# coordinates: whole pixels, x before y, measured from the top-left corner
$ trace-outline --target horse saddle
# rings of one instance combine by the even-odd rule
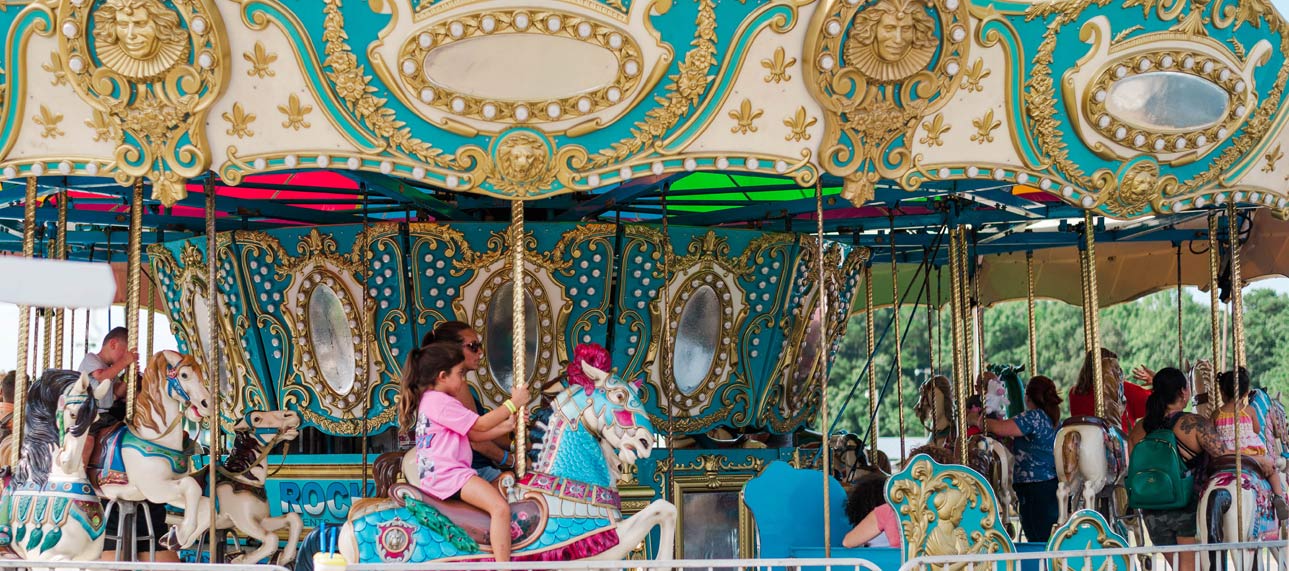
[[[1212,473],[1227,471],[1235,472],[1237,465],[1235,455],[1223,455],[1213,459],[1210,468]],[[1261,464],[1246,457],[1240,464],[1240,471],[1251,473],[1266,481],[1270,481],[1268,475],[1264,472]]]
[[[389,494],[391,499],[401,506],[405,506],[412,500],[428,506],[449,520],[462,530],[485,550],[491,545],[490,530],[491,518],[489,514],[463,501],[455,499],[441,500],[427,494],[415,486],[402,483],[392,485]],[[511,523],[512,549],[517,550],[527,546],[540,537],[546,524],[547,512],[544,502],[539,499],[527,499],[510,504],[512,521]]]
[[[1094,416],[1073,416],[1062,422],[1061,427],[1084,426],[1094,426],[1109,431],[1112,426],[1102,418]]]
[[[99,427],[92,427],[93,446],[85,446],[83,458],[87,476],[95,490],[101,490],[103,485],[125,485],[129,482],[121,455],[121,441],[128,431],[124,423],[116,422]]]

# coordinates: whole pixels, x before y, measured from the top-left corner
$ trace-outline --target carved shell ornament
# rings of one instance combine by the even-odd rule
[[[153,182],[153,197],[170,206],[186,196],[186,181],[204,173],[210,166],[210,153],[204,131],[206,112],[227,84],[227,67],[221,61],[227,46],[221,19],[209,0],[64,0],[58,7],[59,52],[67,74],[78,95],[95,110],[118,136],[114,157],[117,181],[128,185],[145,176]]]

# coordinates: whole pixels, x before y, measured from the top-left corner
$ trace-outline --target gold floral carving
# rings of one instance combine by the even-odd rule
[[[253,66],[247,72],[248,76],[260,78],[274,77],[276,74],[269,66],[279,58],[276,54],[267,51],[263,44],[257,41],[254,45],[252,51],[244,52],[243,59]]]
[[[783,124],[788,127],[790,132],[784,139],[788,141],[802,141],[809,140],[811,136],[807,129],[817,124],[817,119],[808,116],[804,106],[800,106],[794,114],[783,120]]]
[[[1261,169],[1261,172],[1268,173],[1274,172],[1277,163],[1284,155],[1281,149],[1282,145],[1278,143],[1274,148],[1264,155],[1266,163]]]
[[[304,117],[313,111],[312,105],[302,104],[298,95],[293,93],[289,96],[288,101],[285,105],[279,105],[278,110],[287,118],[282,123],[282,127],[294,130],[306,129],[312,126]]]
[[[982,92],[984,89],[980,82],[991,75],[991,71],[983,67],[983,59],[978,57],[972,65],[963,70],[963,78],[962,87],[964,91],[971,92]]]
[[[935,22],[927,13],[924,0],[879,0],[869,8],[856,14],[851,32],[845,44],[847,63],[869,78],[884,83],[904,80],[923,70],[930,62],[939,43],[935,33]]]
[[[67,85],[68,81],[61,56],[57,51],[50,51],[50,62],[42,64],[40,68],[54,76],[50,83],[55,86]]]
[[[113,140],[115,133],[115,127],[108,116],[103,110],[94,110],[91,118],[84,121],[85,125],[96,131],[93,140],[96,142],[105,142]]]
[[[909,470],[910,478],[900,478],[890,486],[888,494],[893,505],[899,512],[907,545],[906,557],[962,555],[977,553],[996,553],[1009,550],[1010,542],[998,528],[997,507],[991,490],[967,470],[951,469],[938,474],[934,474],[934,463],[922,456]],[[979,531],[968,532],[964,527],[964,519],[979,517]],[[945,565],[941,571],[949,571],[967,568],[971,564],[964,562]]]
[[[697,472],[706,482],[707,487],[713,489],[725,486],[723,478],[731,475],[736,472],[758,473],[764,469],[767,463],[764,459],[749,455],[741,462],[737,462],[724,455],[714,454],[703,454],[688,462],[678,462],[672,457],[666,457],[660,460],[654,467],[653,481],[658,484],[663,483],[663,478],[673,474],[679,475],[689,472]]]
[[[995,139],[993,131],[1001,126],[1001,122],[995,119],[994,110],[991,108],[985,112],[982,116],[972,120],[972,125],[976,128],[976,132],[970,136],[970,140],[982,145],[988,143],[992,143]]]
[[[786,57],[785,49],[781,46],[776,48],[772,58],[763,59],[760,64],[769,71],[763,80],[767,83],[779,83],[789,81],[793,78],[787,74],[787,70],[797,63],[796,57]]]
[[[938,113],[930,120],[922,123],[922,127],[925,131],[924,136],[919,139],[919,143],[931,146],[943,146],[942,135],[952,128],[944,122],[944,118],[942,113]]]
[[[115,178],[122,184],[131,184],[143,176],[152,180],[153,197],[170,206],[187,195],[186,181],[209,169],[210,155],[205,135],[206,113],[225,88],[227,74],[222,21],[211,0],[105,0],[101,2],[70,2],[60,6],[59,51],[69,77],[79,96],[112,122],[118,142],[114,155]]]
[[[244,109],[241,103],[234,103],[233,108],[231,112],[224,112],[221,117],[230,124],[230,128],[226,130],[226,134],[230,136],[235,136],[239,138],[246,138],[253,137],[254,133],[249,127],[251,123],[255,121],[256,117],[255,113],[247,113]]]
[[[39,107],[39,113],[33,117],[33,121],[43,129],[40,135],[43,138],[57,138],[66,134],[59,127],[64,118],[62,114],[53,112],[42,103]]]
[[[731,133],[740,134],[747,134],[757,132],[757,126],[753,123],[764,114],[763,110],[758,109],[754,109],[750,100],[745,97],[737,109],[728,113],[729,117],[735,121],[736,125],[731,128]]]

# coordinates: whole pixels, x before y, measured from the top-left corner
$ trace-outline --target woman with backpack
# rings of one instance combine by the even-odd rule
[[[1059,516],[1058,505],[1052,499],[1056,497],[1057,489],[1054,449],[1056,429],[1059,424],[1061,399],[1052,380],[1039,374],[1030,380],[1025,391],[1026,410],[1013,418],[1003,420],[981,417],[978,413],[969,417],[969,421],[994,435],[1013,438],[1013,446],[1015,453],[1014,487],[1020,502],[1019,513],[1026,538],[1031,542],[1046,542]]]
[[[1146,404],[1146,414],[1129,435],[1129,443],[1133,451],[1125,483],[1129,489],[1130,507],[1141,507],[1147,530],[1154,545],[1192,544],[1196,542],[1198,494],[1195,484],[1204,482],[1207,459],[1223,454],[1220,435],[1209,419],[1184,411],[1192,400],[1188,379],[1179,369],[1169,367],[1158,371],[1154,377],[1154,389]],[[1156,458],[1146,462],[1141,454],[1150,452],[1159,442],[1175,441],[1172,451],[1180,460],[1182,474],[1171,474],[1167,467],[1169,462]],[[1188,571],[1193,568],[1194,558],[1180,557],[1180,571]],[[1178,505],[1161,509],[1142,507],[1146,505]],[[1154,497],[1162,494],[1170,497]]]

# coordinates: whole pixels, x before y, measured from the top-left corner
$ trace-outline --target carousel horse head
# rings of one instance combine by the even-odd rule
[[[252,481],[263,482],[267,469],[263,462],[269,453],[276,445],[293,440],[299,436],[300,418],[298,412],[287,410],[276,411],[250,411],[234,426],[235,442],[229,458],[224,467],[226,471],[241,475],[247,475]]]
[[[1093,389],[1102,391],[1106,412],[1105,420],[1116,426],[1120,425],[1123,412],[1124,398],[1123,386],[1124,376],[1117,354],[1105,348],[1101,348],[1101,361],[1102,375],[1098,383],[1094,383],[1095,369],[1091,351],[1086,352],[1084,362],[1081,368],[1078,380],[1073,392],[1077,394],[1092,394]]]
[[[1196,408],[1196,413],[1206,418],[1212,418],[1217,408],[1217,396],[1209,390],[1216,387],[1216,371],[1211,361],[1207,359],[1199,359],[1191,370],[1190,378],[1192,386],[1192,393]]]
[[[101,383],[98,390],[90,393],[88,376],[75,371],[50,369],[29,389],[27,396],[21,460],[15,476],[15,484],[44,485],[54,467],[66,474],[82,469],[79,454],[59,454],[56,466],[54,453],[68,446],[63,438],[83,439],[97,416],[96,399],[105,395],[110,388],[110,383]]]
[[[177,403],[183,417],[192,422],[199,422],[210,413],[210,394],[206,384],[202,368],[192,356],[167,350],[156,353],[147,366],[137,393],[133,417],[128,422],[133,429],[146,428],[156,432],[166,432],[171,429],[162,423],[169,414],[165,411],[168,402]]]
[[[622,475],[624,466],[633,465],[637,460],[648,456],[654,446],[655,432],[639,396],[640,382],[625,381],[612,372],[598,368],[593,364],[607,358],[607,351],[597,345],[580,345],[575,349],[570,368],[578,370],[585,378],[581,380],[574,380],[575,375],[570,372],[570,387],[563,395],[578,411],[576,420],[583,424],[591,434],[597,436],[617,453],[611,456],[606,449],[606,458],[613,476]]]
[[[923,383],[919,389],[919,397],[915,407],[915,414],[926,428],[934,432],[939,432],[951,428],[954,422],[951,404],[952,396],[952,387],[948,378],[942,375],[936,375]]]

